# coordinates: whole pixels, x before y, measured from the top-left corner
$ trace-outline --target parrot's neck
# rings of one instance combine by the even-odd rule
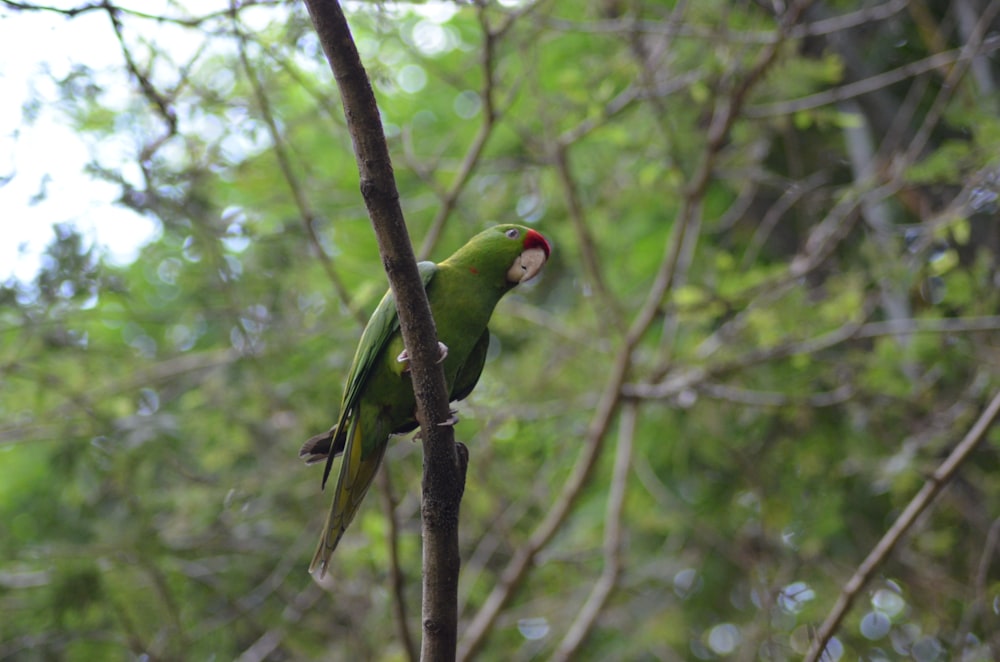
[[[465,321],[474,325],[486,325],[496,305],[505,293],[513,286],[507,282],[504,275],[497,276],[474,266],[449,259],[441,263],[432,285],[435,289],[440,288],[438,299],[450,309],[460,311],[460,315]]]

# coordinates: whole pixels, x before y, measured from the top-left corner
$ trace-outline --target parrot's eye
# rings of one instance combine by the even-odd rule
[[[510,228],[505,233],[506,237],[513,239],[517,239],[520,234],[519,230],[516,228]]]

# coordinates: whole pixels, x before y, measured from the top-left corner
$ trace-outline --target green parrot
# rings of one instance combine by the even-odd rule
[[[326,461],[322,484],[325,488],[335,456],[343,455],[331,508],[309,571],[324,576],[330,557],[369,489],[386,449],[390,435],[410,432],[418,426],[415,414],[415,402],[394,299],[390,289],[382,299],[364,329],[345,385],[338,421],[329,431],[308,439],[298,454],[308,464]],[[451,401],[461,400],[471,392],[480,378],[489,345],[488,321],[501,297],[519,283],[534,277],[546,263],[552,248],[539,232],[519,225],[498,225],[480,233],[442,263],[420,262],[418,266],[436,324],[443,366]]]

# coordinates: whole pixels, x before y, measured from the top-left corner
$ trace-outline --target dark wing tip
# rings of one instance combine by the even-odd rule
[[[299,451],[299,457],[307,464],[312,464],[324,461],[328,459],[333,443],[336,427],[335,427],[324,433],[312,437],[305,442]]]
[[[304,443],[299,452],[299,457],[308,465],[325,462],[325,466],[322,484],[324,488],[329,476],[334,458],[343,453],[346,442],[346,435],[338,435],[338,426],[334,425],[329,431],[310,438]]]

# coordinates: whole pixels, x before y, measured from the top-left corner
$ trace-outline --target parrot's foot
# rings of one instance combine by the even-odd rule
[[[442,342],[438,341],[438,346],[440,354],[436,362],[438,364],[442,363],[448,355],[448,347]],[[404,363],[409,361],[408,351],[405,348],[396,358],[397,362]],[[409,371],[408,365],[404,370],[404,372]]]

